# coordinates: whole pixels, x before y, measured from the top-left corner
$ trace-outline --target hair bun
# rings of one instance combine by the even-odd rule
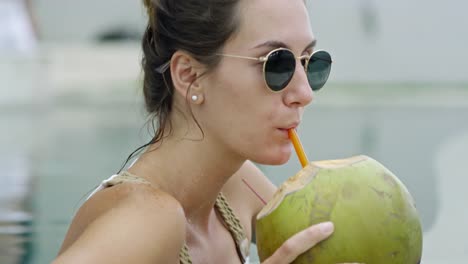
[[[143,0],[144,6],[146,7],[147,11],[148,17],[151,18],[154,12],[153,13],[154,9],[154,5],[152,1],[153,0]]]

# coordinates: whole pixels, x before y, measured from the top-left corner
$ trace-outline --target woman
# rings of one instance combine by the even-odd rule
[[[159,129],[147,149],[129,169],[104,182],[106,188],[95,193],[80,209],[73,221],[55,263],[191,263],[242,263],[248,259],[249,242],[255,234],[255,216],[265,204],[261,201],[270,199],[277,188],[251,163],[283,164],[290,158],[292,149],[287,130],[298,126],[305,106],[314,98],[313,90],[320,89],[328,76],[330,60],[326,52],[315,54],[309,62],[315,42],[305,4],[302,0],[164,0],[156,1],[144,0],[149,14],[149,22],[143,41],[144,94],[147,108],[157,119]],[[333,233],[332,223],[323,223],[306,229],[290,239],[263,263],[289,263],[302,253]],[[317,59],[323,59],[324,70],[313,69]],[[301,62],[313,70],[308,69],[310,84]]]

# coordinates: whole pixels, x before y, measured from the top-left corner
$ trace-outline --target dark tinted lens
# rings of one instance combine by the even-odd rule
[[[331,69],[331,57],[329,53],[325,51],[318,51],[313,53],[309,61],[307,71],[307,75],[309,83],[313,91],[320,90],[324,85],[328,79]]]
[[[286,87],[292,78],[295,71],[296,61],[293,53],[288,50],[277,50],[270,54],[266,62],[265,67],[265,79],[267,84],[271,90],[275,91],[279,91]]]

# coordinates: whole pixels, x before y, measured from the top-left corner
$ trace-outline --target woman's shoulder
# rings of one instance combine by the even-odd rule
[[[137,215],[163,217],[167,216],[167,212],[178,212],[178,214],[171,215],[185,218],[182,206],[175,198],[164,191],[149,184],[144,184],[144,180],[140,181],[123,181],[112,186],[109,186],[97,192],[88,199],[80,208],[74,218],[74,220],[82,221],[85,225],[91,222],[95,219],[108,212],[116,209],[136,211]]]
[[[266,202],[270,200],[277,188],[264,174],[254,163],[248,160],[240,168],[230,179],[223,188],[223,192],[227,194],[227,196],[235,200],[244,199],[248,199],[255,209],[256,210],[260,210]]]
[[[183,245],[185,238],[185,217],[183,209],[179,202],[173,197],[165,192],[150,185],[130,182],[123,183],[101,190],[88,199],[79,209],[73,220],[60,251],[63,256],[70,256],[70,252],[79,252],[98,262],[99,254],[94,254],[93,246],[99,245],[100,251],[114,252],[119,249],[125,251],[140,251],[133,254],[127,254],[141,259],[130,259],[122,262],[141,262],[142,258],[172,259],[177,260],[180,249]],[[127,248],[130,241],[131,249]]]
[[[252,161],[246,161],[234,175],[229,180],[224,186],[222,191],[234,212],[241,222],[247,235],[251,240],[254,230],[254,225],[257,214],[272,197],[277,188]]]

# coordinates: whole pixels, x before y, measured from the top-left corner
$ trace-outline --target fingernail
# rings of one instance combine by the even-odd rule
[[[325,223],[321,223],[319,226],[320,231],[325,235],[328,235],[332,233],[334,229],[334,226],[332,222],[323,222]]]

